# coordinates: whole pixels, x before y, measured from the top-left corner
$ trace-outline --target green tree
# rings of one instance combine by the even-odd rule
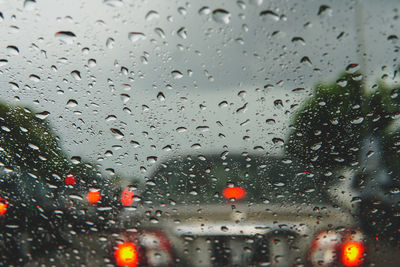
[[[307,100],[295,115],[292,125],[292,130],[287,141],[286,153],[304,162],[311,172],[317,172],[325,175],[314,177],[326,177],[316,184],[328,186],[337,183],[338,171],[345,167],[354,169],[358,174],[354,181],[362,199],[360,206],[359,213],[362,218],[362,223],[366,224],[370,232],[385,233],[394,240],[393,236],[398,234],[399,219],[394,215],[399,212],[398,201],[393,196],[394,188],[399,187],[400,155],[400,129],[396,129],[395,122],[400,114],[400,102],[399,89],[389,86],[381,81],[377,82],[373,89],[368,91],[363,87],[362,75],[358,74],[343,73],[336,82],[316,85],[312,98]],[[379,175],[388,177],[389,181],[380,185],[377,181]],[[367,159],[375,153],[379,155],[374,165],[370,163]],[[366,144],[374,143],[375,151],[368,151]],[[382,192],[383,199],[378,199],[378,192]],[[372,214],[374,208],[379,211]],[[374,185],[368,187],[368,183]],[[365,193],[370,190],[369,195]]]

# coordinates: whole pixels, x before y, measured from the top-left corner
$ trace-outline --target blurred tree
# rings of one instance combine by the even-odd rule
[[[71,208],[72,199],[68,198],[70,194],[81,195],[84,199],[89,187],[100,188],[103,195],[100,205],[111,205],[116,202],[115,195],[118,195],[118,176],[113,180],[104,178],[97,169],[90,164],[83,162],[70,160],[59,144],[59,139],[51,129],[44,112],[36,114],[27,108],[8,105],[0,101],[0,197],[6,199],[8,203],[8,210],[0,219],[0,251],[1,257],[0,264],[20,264],[27,259],[28,255],[34,255],[44,253],[50,249],[55,249],[59,245],[67,242],[64,237],[66,224],[71,224],[76,228],[83,228],[88,218],[84,216],[76,216],[81,208],[85,209],[89,207]],[[66,185],[65,179],[68,175],[72,175],[76,181],[75,185]],[[108,211],[104,218],[113,213]],[[101,221],[95,226],[102,227]]]
[[[385,235],[395,241],[400,238],[392,238],[398,234],[399,219],[397,215],[399,210],[396,198],[393,197],[394,188],[399,187],[400,159],[400,130],[395,128],[395,123],[400,114],[400,103],[399,90],[379,81],[369,93],[363,86],[362,74],[356,73],[343,73],[337,81],[329,84],[320,84],[316,86],[313,95],[298,111],[294,117],[292,129],[287,142],[286,153],[291,156],[305,163],[311,172],[325,174],[317,177],[325,177],[317,183],[326,185],[337,183],[337,171],[345,167],[354,169],[357,173],[354,183],[362,199],[359,210],[362,222],[370,233]]]

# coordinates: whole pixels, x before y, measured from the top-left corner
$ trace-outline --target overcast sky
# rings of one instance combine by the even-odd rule
[[[369,79],[369,86],[384,73],[392,77],[397,61],[399,41],[396,36],[400,31],[398,1],[361,1],[363,6],[355,1],[192,1],[115,1],[12,1],[4,1],[0,5],[3,17],[0,21],[1,42],[0,49],[0,69],[1,99],[10,103],[26,105],[39,112],[49,111],[48,118],[69,154],[100,164],[101,170],[111,168],[127,177],[142,177],[146,175],[141,166],[148,168],[153,164],[152,156],[161,159],[187,153],[204,154],[223,151],[274,154],[282,153],[282,143],[278,140],[287,137],[289,123],[299,104],[311,95],[315,83],[333,81],[350,63],[363,64]],[[123,133],[123,137],[116,135],[110,128],[117,129]],[[366,57],[360,61],[360,54],[366,52]],[[361,53],[357,47],[362,44]]]

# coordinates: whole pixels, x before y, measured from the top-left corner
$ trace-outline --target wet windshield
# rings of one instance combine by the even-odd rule
[[[227,1],[140,1],[118,0],[80,1],[26,0],[0,2],[0,202],[0,266],[355,266],[393,266],[400,261],[400,102],[399,55],[400,9],[397,1],[312,1],[247,0]]]

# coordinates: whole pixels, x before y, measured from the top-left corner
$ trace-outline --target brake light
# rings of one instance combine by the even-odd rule
[[[128,242],[120,244],[119,243],[114,255],[116,262],[118,266],[126,266],[133,267],[137,266],[138,261],[138,257],[136,248],[135,244]]]
[[[128,188],[124,190],[121,195],[121,201],[122,205],[127,206],[131,205],[133,202],[133,200],[134,192],[130,190]]]
[[[75,185],[76,183],[76,178],[72,175],[67,175],[64,181],[66,185]]]
[[[359,242],[351,241],[350,241],[343,244],[341,256],[342,262],[345,266],[358,266],[362,264],[363,260],[363,256],[365,249],[363,244]]]
[[[2,198],[0,198],[0,215],[4,215],[6,212],[7,211],[7,207],[8,205],[6,200]]]
[[[100,191],[95,189],[91,189],[88,193],[87,196],[87,200],[92,204],[94,204],[101,200],[101,195]]]
[[[337,266],[337,265],[349,267],[354,266],[359,266],[363,264],[366,250],[364,243],[364,236],[359,230],[353,229],[348,229],[343,231],[333,230],[320,231],[314,238],[308,253],[308,257],[313,267],[314,266]]]
[[[246,195],[246,191],[244,188],[240,187],[228,187],[223,190],[223,194],[226,199],[233,199],[238,200],[244,198]]]

